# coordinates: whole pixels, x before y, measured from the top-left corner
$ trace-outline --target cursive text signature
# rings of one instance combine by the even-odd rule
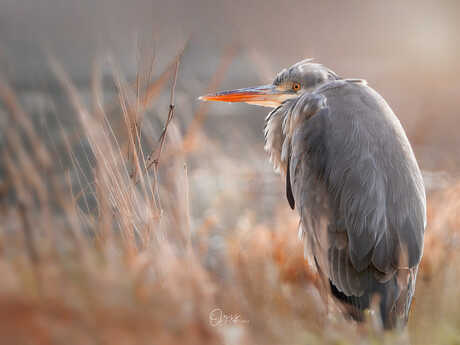
[[[233,314],[229,313],[225,313],[222,309],[218,308],[214,308],[216,309],[211,310],[209,314],[209,321],[211,326],[215,327],[233,324],[242,323],[249,323],[249,320],[246,320],[242,319],[240,314],[238,313]]]

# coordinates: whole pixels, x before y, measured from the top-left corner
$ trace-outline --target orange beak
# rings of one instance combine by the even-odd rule
[[[199,97],[200,100],[207,101],[234,102],[241,102],[268,107],[277,107],[287,99],[292,97],[296,94],[287,90],[282,90],[273,85],[265,85],[263,86],[250,88],[246,88],[220,92]]]

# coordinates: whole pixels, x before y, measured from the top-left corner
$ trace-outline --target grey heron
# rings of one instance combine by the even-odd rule
[[[267,116],[265,127],[265,147],[274,165],[286,178],[286,197],[292,209],[296,208],[300,217],[300,233],[319,273],[332,295],[352,318],[359,321],[364,318],[364,310],[373,306],[376,300],[384,328],[388,329],[406,325],[414,291],[418,267],[423,253],[423,240],[426,223],[426,197],[422,176],[410,144],[400,122],[384,99],[362,79],[343,79],[323,65],[305,60],[279,72],[271,85],[225,91],[200,97],[204,101],[241,102],[274,108]]]

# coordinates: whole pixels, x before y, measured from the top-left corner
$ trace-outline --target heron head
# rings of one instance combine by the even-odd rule
[[[323,84],[329,81],[338,79],[338,76],[332,71],[320,64],[313,63],[311,59],[307,59],[299,62],[286,69],[278,73],[272,84],[254,87],[224,91],[199,97],[200,100],[209,101],[236,102],[242,102],[267,107],[276,108],[284,102],[289,99],[298,97],[306,92],[311,92]]]

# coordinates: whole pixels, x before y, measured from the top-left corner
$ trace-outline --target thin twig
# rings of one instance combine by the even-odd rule
[[[158,173],[158,166],[159,165],[155,164],[153,169],[154,181],[154,198],[156,195],[156,202],[158,207],[159,213],[160,211],[159,217],[161,218],[163,210],[161,201],[160,194],[158,179],[159,174]]]
[[[187,251],[190,256],[193,252],[192,247],[192,237],[191,228],[190,207],[190,197],[189,193],[190,193],[189,187],[188,172],[187,165],[184,161],[184,166],[185,192],[185,209],[186,229],[187,233],[186,236],[186,241]]]
[[[163,149],[166,137],[167,132],[169,125],[172,120],[174,116],[175,104],[174,105],[175,95],[175,90],[177,82],[177,78],[180,62],[180,55],[176,62],[175,70],[170,95],[170,102],[168,115],[167,120],[164,127],[159,140],[159,144],[158,148],[150,153],[147,159],[147,163],[146,170],[148,170],[154,163],[158,167]],[[153,157],[156,152],[156,156],[154,159]]]

